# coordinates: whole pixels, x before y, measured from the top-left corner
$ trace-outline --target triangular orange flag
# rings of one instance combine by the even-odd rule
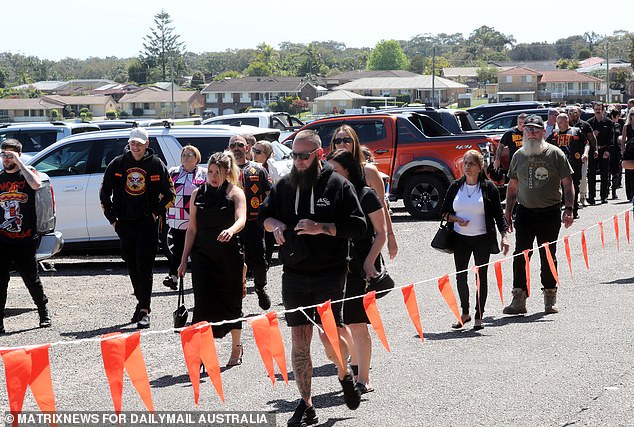
[[[209,377],[217,393],[223,402],[225,401],[221,377],[220,373],[220,369],[212,328],[210,324],[207,325],[200,328],[200,355],[203,363],[206,368]]]
[[[458,322],[461,322],[461,317],[458,308],[457,302],[450,283],[448,274],[438,279],[438,287],[440,291],[443,298],[458,320]]]
[[[618,217],[616,214],[613,217],[613,223],[615,234],[616,241],[617,251],[620,251],[619,231]]]
[[[388,352],[390,352],[389,344],[388,344],[383,325],[376,303],[376,291],[372,291],[367,293],[363,298],[363,305],[368,318],[373,328],[379,337],[382,343]]]
[[[582,229],[581,237],[582,251],[585,263],[587,269],[589,269],[589,261],[588,257],[587,244],[585,234],[585,229],[586,228]]]
[[[102,335],[101,346],[103,363],[107,378],[109,383],[114,406],[117,414],[121,413],[122,405],[123,378],[124,368],[127,372],[133,384],[149,412],[154,412],[154,410],[146,367],[143,358],[140,348],[140,332],[136,332],[129,335],[125,335],[119,332]]]
[[[503,261],[496,261],[494,264],[495,273],[497,281],[497,285],[502,304],[504,305],[503,291],[503,287],[502,264]]]
[[[628,243],[629,245],[630,243],[630,219],[629,210],[625,212],[625,217],[626,235]]]
[[[600,232],[600,236],[602,247],[603,252],[605,247],[605,242],[604,229],[602,221],[599,221],[598,223]]]
[[[288,375],[286,361],[286,355],[277,317],[277,313],[273,312],[270,312],[265,315],[268,319],[270,328],[271,346],[271,350],[273,358],[277,364],[280,371],[287,385],[288,383]]]
[[[0,351],[0,355],[5,366],[5,373],[8,398],[14,426],[18,426],[18,414],[22,411],[26,390],[30,385],[32,393],[42,412],[52,413],[56,412],[54,394],[53,390],[48,349],[50,345],[46,344],[41,346]]]
[[[416,297],[413,284],[411,284],[402,288],[402,292],[404,297],[404,300],[409,316],[413,323],[422,341],[424,342],[424,338],[422,328],[420,321],[420,315]]]
[[[180,330],[181,343],[185,361],[194,394],[195,405],[198,406],[200,391],[200,372],[201,368],[200,345],[200,336],[198,326],[205,322],[201,322],[190,326]]]
[[[527,296],[530,297],[530,291],[531,287],[530,280],[530,265],[529,250],[527,249],[523,251],[523,255],[525,262],[525,272],[526,280],[527,292]]]
[[[565,252],[568,266],[569,266],[570,275],[572,278],[572,269],[571,256],[571,252],[569,240],[569,236],[564,236],[564,240]]]
[[[561,286],[560,283],[557,271],[552,254],[550,250],[550,244],[551,243],[548,242],[544,243],[544,248],[549,266],[550,270],[558,285],[559,286]]]
[[[317,305],[317,310],[321,319],[323,329],[332,347],[342,366],[346,366],[343,360],[340,349],[339,335],[336,323],[335,322],[331,307],[331,301],[329,300],[318,306]]]
[[[253,330],[254,338],[259,351],[267,373],[273,385],[275,382],[275,377],[271,345],[270,326],[268,317],[263,316],[260,316],[248,321]]]

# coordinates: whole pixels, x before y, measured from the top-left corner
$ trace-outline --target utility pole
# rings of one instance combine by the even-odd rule
[[[174,59],[173,54],[170,58],[171,66],[171,114],[171,118],[174,119],[175,114],[174,93]]]
[[[432,106],[434,109],[436,105],[435,100],[435,62],[436,50],[434,45],[433,49],[432,64]]]
[[[609,42],[606,42],[606,48],[605,46],[606,52],[606,86],[607,84],[606,91],[606,103],[610,103],[610,87],[609,66]]]

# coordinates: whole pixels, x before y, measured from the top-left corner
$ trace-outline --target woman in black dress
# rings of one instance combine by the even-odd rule
[[[364,295],[366,291],[366,280],[378,276],[382,267],[379,256],[387,240],[387,228],[382,204],[375,191],[365,184],[362,170],[352,153],[344,149],[339,149],[328,155],[328,162],[334,167],[335,171],[349,180],[355,187],[361,206],[366,218],[367,228],[365,235],[360,239],[355,241],[351,253],[352,258],[349,265],[345,293],[345,297]],[[367,325],[369,321],[365,312],[362,298],[357,298],[344,302],[343,312],[344,322],[350,329],[352,339],[346,337],[348,342],[354,344],[350,346],[352,368],[356,377],[356,386],[362,394],[372,391],[369,382],[369,374],[371,358],[372,344]]]
[[[191,256],[192,279],[195,304],[192,323],[203,321],[216,322],[242,317],[242,300],[246,292],[242,281],[244,261],[236,235],[244,228],[246,220],[246,203],[244,192],[236,185],[239,173],[231,152],[213,153],[208,162],[208,170],[206,183],[191,194],[193,202],[190,207],[190,222],[186,234],[185,245],[178,272],[179,277],[183,277],[187,268],[187,259]],[[232,340],[232,350],[227,366],[234,366],[242,363],[241,322],[213,326],[214,337],[223,338],[230,331]]]

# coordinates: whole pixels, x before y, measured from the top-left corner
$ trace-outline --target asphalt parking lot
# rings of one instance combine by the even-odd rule
[[[401,291],[395,291],[378,302],[392,353],[386,352],[373,332],[373,357],[371,381],[376,391],[364,396],[360,409],[352,412],[345,407],[333,365],[327,360],[316,337],[313,343],[313,398],[322,426],[403,426],[468,425],[495,426],[634,425],[634,330],[630,316],[634,302],[633,245],[626,244],[623,212],[631,206],[622,199],[580,210],[581,219],[560,236],[570,234],[573,274],[570,278],[562,244],[558,250],[560,269],[559,314],[544,316],[540,291],[538,262],[532,262],[532,292],[526,316],[504,317],[492,270],[489,275],[489,295],[483,331],[452,331],[450,325],[455,320],[438,292],[436,278],[454,271],[452,256],[439,253],[428,246],[438,223],[413,221],[397,204],[394,215],[395,230],[400,247],[399,256],[387,266],[399,286],[414,282],[425,340],[421,342],[405,311]],[[37,312],[20,278],[11,277],[5,322],[7,334],[0,337],[0,347],[63,342],[71,345],[56,345],[49,350],[57,410],[109,411],[113,409],[98,342],[90,340],[112,331],[136,331],[128,321],[135,307],[124,265],[116,255],[85,256],[77,255],[54,258],[55,271],[41,274],[52,310],[53,328],[37,328]],[[161,258],[155,264],[152,328],[140,338],[156,411],[194,410],[193,393],[183,358],[179,335],[172,332],[156,333],[170,328],[178,294],[161,285],[168,264]],[[250,327],[244,326],[244,364],[221,372],[226,401],[222,404],[206,376],[201,382],[200,411],[263,411],[277,413],[277,423],[284,426],[299,396],[291,372],[289,386],[279,381],[272,387],[257,350]],[[123,411],[144,410],[143,404],[126,375],[123,394]],[[280,265],[269,270],[269,289],[274,309],[281,310]],[[243,306],[245,315],[261,313],[251,284]],[[511,264],[503,263],[505,302],[511,301]],[[579,233],[585,227],[591,268],[583,265]],[[229,357],[229,337],[216,343],[221,367]],[[8,408],[3,364],[0,371],[0,410]],[[280,325],[290,371],[290,332],[282,320]],[[612,218],[618,212],[620,227],[620,252],[616,249]],[[28,391],[23,410],[37,410],[36,402]],[[596,221],[604,221],[605,249],[601,244]],[[194,304],[188,276],[186,301],[189,308]]]

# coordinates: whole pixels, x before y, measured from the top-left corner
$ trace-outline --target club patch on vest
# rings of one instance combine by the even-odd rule
[[[126,173],[126,186],[125,188],[127,193],[133,196],[137,196],[143,194],[146,189],[146,184],[145,171],[139,168],[129,168]]]

